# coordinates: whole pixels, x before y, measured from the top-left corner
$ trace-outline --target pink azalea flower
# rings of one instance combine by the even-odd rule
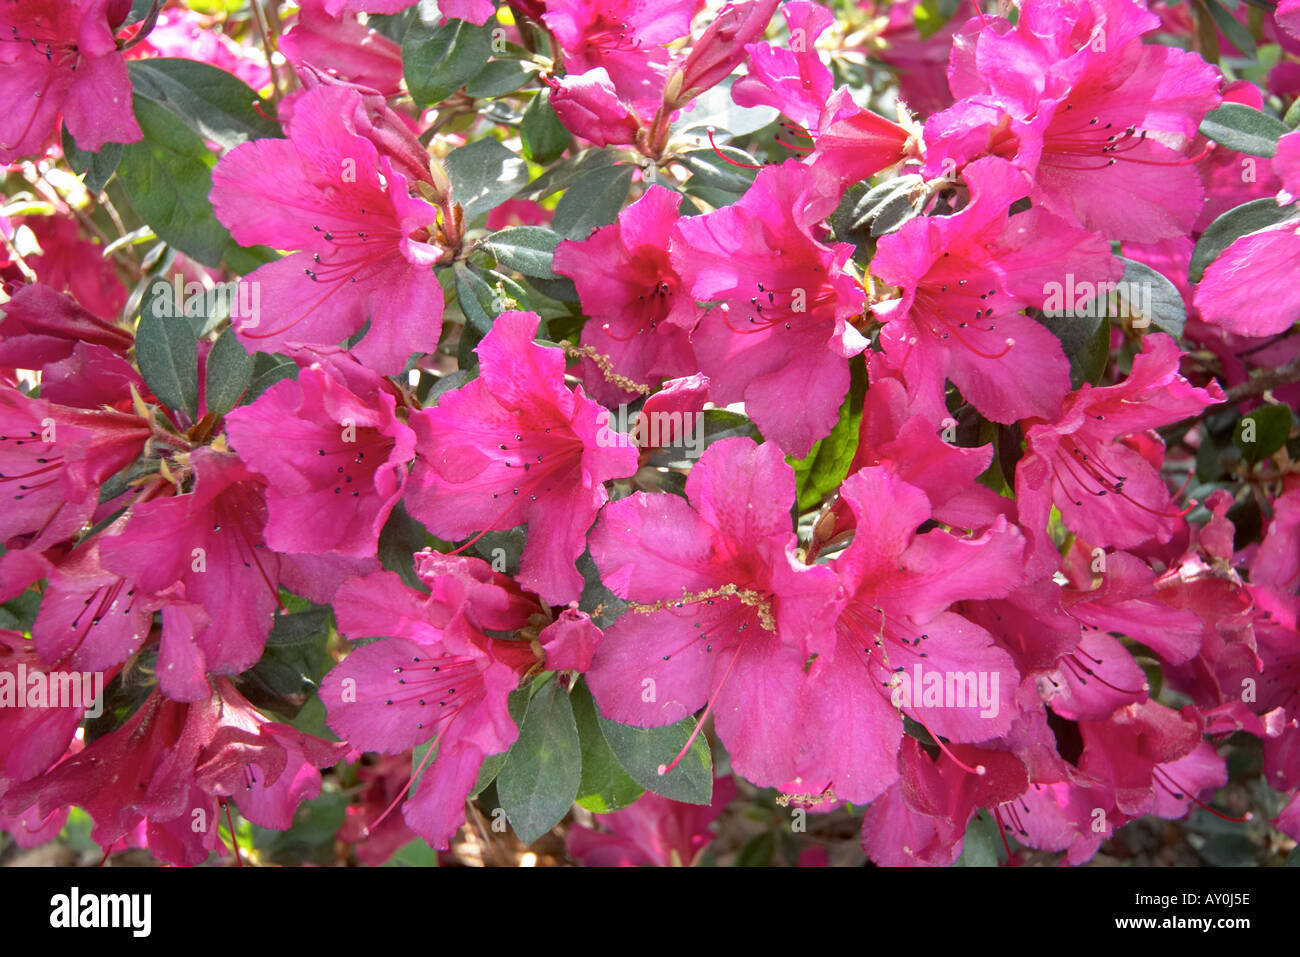
[[[206,744],[196,769],[195,781],[206,793],[233,801],[245,817],[260,827],[282,830],[291,828],[298,805],[318,797],[321,791],[320,769],[331,767],[347,755],[347,744],[326,741],[265,717],[242,696],[228,679],[220,678],[214,682],[220,710],[217,727]]]
[[[212,19],[183,7],[161,10],[152,31],[128,54],[130,58],[153,56],[184,58],[206,63],[231,73],[257,91],[272,82],[265,55],[257,46],[240,44],[218,29],[213,29]]]
[[[358,648],[327,675],[320,687],[330,726],[356,748],[393,755],[432,741],[417,794],[406,801],[402,812],[408,826],[441,850],[464,822],[464,802],[487,755],[507,751],[519,732],[507,709],[507,697],[537,658],[529,643],[491,637],[485,632],[519,629],[540,609],[480,559],[429,554],[416,566],[422,580],[435,589],[429,596],[408,587],[393,573],[383,572],[344,585],[334,599],[340,631],[351,637],[389,636]]]
[[[37,651],[46,662],[77,671],[101,671],[121,663],[141,648],[152,627],[153,615],[162,603],[141,593],[133,582],[103,567],[99,555],[99,535],[75,549],[61,562],[49,568],[41,606],[31,631]]]
[[[359,367],[354,377],[370,387],[356,393],[319,363],[311,365],[294,378],[276,383],[252,404],[232,411],[225,419],[231,445],[247,465],[267,479],[266,498],[268,517],[265,533],[267,544],[277,551],[297,553],[337,552],[357,557],[374,556],[380,531],[406,486],[407,464],[415,457],[415,433],[396,417],[393,390],[386,380]]]
[[[805,721],[802,696],[810,635],[833,621],[839,584],[830,568],[804,565],[795,556],[796,539],[789,519],[795,491],[794,476],[776,445],[736,437],[713,443],[688,475],[685,500],[674,495],[639,492],[606,506],[591,537],[591,551],[606,586],[633,605],[607,630],[586,678],[603,715],[620,723],[653,728],[680,720],[707,705],[736,772],[760,786],[777,786],[796,777]]]
[[[299,251],[255,270],[241,281],[261,285],[259,316],[233,316],[235,331],[249,350],[275,351],[293,343],[336,345],[370,323],[370,328],[353,352],[367,364],[383,374],[400,372],[412,351],[433,351],[441,332],[442,291],[431,267],[443,254],[432,234],[438,213],[431,205],[409,195],[407,181],[394,158],[379,151],[355,118],[362,113],[361,93],[346,86],[322,85],[299,96],[287,127],[288,139],[262,139],[243,144],[224,156],[214,171],[211,197],[216,214],[242,245],[261,243]]]
[[[193,704],[175,703],[154,692],[121,727],[99,738],[47,772],[10,791],[2,800],[5,810],[34,807],[42,815],[72,803],[86,809],[95,822],[90,837],[106,848],[129,836],[142,822],[147,821],[146,838],[155,854],[169,863],[190,866],[202,863],[217,842],[218,799],[230,799],[250,820],[268,827],[287,828],[299,803],[320,794],[320,769],[340,760],[346,747],[312,737],[261,716],[227,681],[219,680],[215,691]]]
[[[598,816],[597,821],[605,830],[595,830],[575,823],[569,830],[566,839],[566,849],[569,857],[587,866],[601,867],[648,866],[691,866],[713,840],[715,835],[709,827],[737,795],[737,788],[733,779],[728,776],[715,778],[711,805],[696,805],[673,801],[649,791],[624,810]]]
[[[491,331],[477,347],[481,375],[464,386],[440,397],[437,405],[411,415],[418,453],[406,502],[411,513],[436,535],[457,540],[478,532],[529,524],[529,538],[521,559],[519,582],[551,604],[563,604],[580,596],[583,581],[574,564],[585,549],[588,529],[608,497],[603,482],[636,473],[637,453],[632,443],[619,440],[601,420],[609,415],[579,390],[564,385],[564,353],[534,342],[539,320],[533,313],[507,312],[497,318]]]
[[[135,342],[131,333],[79,306],[69,297],[41,283],[20,287],[4,305],[4,315],[0,319],[0,366],[39,369],[71,355],[78,342],[106,347],[118,353],[126,352]]]
[[[0,799],[15,785],[37,777],[51,767],[65,754],[84,715],[84,708],[15,706],[24,703],[21,697],[27,694],[30,676],[47,674],[48,667],[37,654],[31,642],[19,633],[0,629],[0,673],[5,674],[7,693],[20,696],[20,700],[8,700],[0,710]],[[20,814],[25,807],[7,813]]]
[[[677,219],[681,196],[661,186],[650,186],[642,197],[619,213],[617,222],[596,229],[587,240],[562,242],[555,251],[554,271],[573,278],[588,319],[583,328],[581,343],[608,358],[613,373],[644,385],[657,386],[665,379],[687,376],[697,370],[689,336],[701,313],[693,298],[687,294],[669,259],[669,237]],[[636,394],[611,381],[591,358],[582,359],[582,380],[594,399],[608,405],[619,405]]]
[[[1194,303],[1205,322],[1239,335],[1258,337],[1272,336],[1285,331],[1300,317],[1300,296],[1295,283],[1287,281],[1300,254],[1300,225],[1293,219],[1245,235],[1237,239],[1209,265],[1196,289]],[[1279,202],[1294,202],[1300,195],[1300,131],[1282,136],[1272,163],[1284,189],[1279,195]]]
[[[907,222],[898,232],[881,237],[871,271],[901,289],[900,297],[872,307],[885,325],[880,337],[890,364],[900,370],[918,411],[937,424],[947,417],[943,380],[950,379],[979,411],[991,420],[1003,423],[1030,416],[1054,418],[1069,388],[1069,365],[1057,337],[1021,311],[1026,306],[1043,307],[1053,283],[1064,284],[1067,274],[1088,282],[1118,279],[1123,270],[1102,239],[1036,207],[1008,217],[1009,206],[1029,193],[1029,184],[1015,168],[1000,159],[988,158],[972,163],[962,174],[971,191],[971,202],[955,215],[918,217]]]
[[[654,4],[641,0],[548,0],[542,19],[560,46],[566,71],[578,75],[597,68],[606,70],[620,99],[631,104],[638,113],[653,114],[661,102],[670,58],[664,45],[685,36],[689,32],[691,19],[700,6],[699,0],[670,0]]]
[[[1192,416],[1224,399],[1223,391],[1213,381],[1205,389],[1194,387],[1178,373],[1179,349],[1175,341],[1165,334],[1151,334],[1143,338],[1143,352],[1134,358],[1131,374],[1117,385],[1097,388],[1087,384],[1070,396],[1060,417],[1051,422],[1031,425],[1026,431],[1026,455],[1017,465],[1015,482],[1022,527],[1047,550],[1052,546],[1044,542],[1050,505],[1056,504],[1065,525],[1091,544],[1130,549],[1151,538],[1168,542],[1183,514],[1173,504],[1171,495],[1156,467],[1120,440],[1126,436]]]
[[[823,188],[823,180],[797,161],[761,170],[749,190],[734,204],[707,214],[678,221],[672,241],[671,262],[694,299],[723,301],[704,315],[691,338],[701,369],[709,377],[711,399],[720,405],[741,401],[763,435],[794,456],[806,456],[813,443],[831,431],[849,384],[848,358],[864,350],[869,342],[847,321],[861,313],[865,295],[858,281],[843,269],[853,249],[849,243],[827,246],[817,239],[817,224],[834,209],[835,195]]]
[[[897,752],[903,733],[903,713],[921,722],[934,736],[965,743],[995,738],[1007,731],[1017,710],[1013,697],[1020,680],[1011,657],[980,627],[948,609],[954,601],[1006,596],[1021,581],[1022,536],[1001,517],[986,533],[972,539],[937,529],[918,536],[915,530],[932,516],[925,494],[882,468],[870,467],[849,476],[840,493],[853,511],[858,531],[849,547],[832,562],[847,599],[830,626],[820,630],[809,646],[817,654],[809,669],[802,710],[806,738],[805,776],[820,769],[838,798],[859,804],[875,799],[897,778]],[[965,674],[978,681],[956,698],[953,682]]]
[[[1195,221],[1203,192],[1196,169],[1180,154],[1206,113],[1220,104],[1219,73],[1197,55],[1161,44],[1143,44],[1141,36],[1159,26],[1159,18],[1131,0],[1069,0],[1065,3],[1025,3],[1014,29],[998,18],[967,22],[962,41],[954,44],[948,79],[954,93],[963,100],[926,123],[927,173],[957,172],[965,163],[983,154],[1009,157],[1034,178],[1037,198],[1051,211],[1115,239],[1150,242],[1187,232]]]
[[[349,15],[336,19],[325,12],[320,0],[305,0],[293,25],[280,39],[279,48],[294,66],[300,69],[310,65],[386,95],[400,94],[403,80],[400,45]]]
[[[5,503],[0,512],[0,540],[12,548],[23,547],[40,552],[77,534],[96,509],[100,485],[140,455],[151,430],[139,416],[112,411],[90,411],[56,405],[41,399],[31,399],[10,388],[0,386],[0,500]]]
[[[898,753],[899,782],[873,803],[862,818],[862,847],[878,866],[948,866],[962,854],[965,829],[977,809],[997,807],[1022,796],[1028,788],[1026,768],[1018,758],[1005,752],[958,745],[932,760],[915,738],[905,737]],[[971,768],[981,768],[984,773],[973,773]]]
[[[26,263],[36,272],[39,282],[58,290],[69,290],[80,305],[112,324],[126,304],[128,291],[117,275],[112,260],[104,257],[102,244],[83,240],[79,224],[70,215],[27,216],[22,223],[30,229],[40,245],[41,253],[25,256]]]
[[[143,137],[132,111],[130,80],[114,34],[130,7],[114,0],[12,0],[0,9],[0,61],[4,99],[10,105],[0,122],[0,165],[39,152],[61,117],[81,150],[97,151],[107,142],[134,143]]]
[[[185,599],[166,605],[158,678],[166,695],[177,700],[196,701],[210,694],[206,673],[238,674],[252,667],[260,657],[279,601],[280,557],[266,547],[263,534],[267,512],[263,481],[234,456],[202,448],[191,455],[196,477],[192,492],[135,505],[122,528],[100,536],[100,559],[106,568],[130,579],[138,590],[157,596],[180,582]]]
[[[910,135],[906,130],[857,105],[846,88],[833,93],[833,78],[814,46],[815,39],[833,22],[833,15],[825,7],[803,0],[792,0],[781,7],[792,38],[788,46],[760,43],[749,43],[747,74],[732,84],[732,97],[739,106],[769,105],[779,110],[798,124],[789,130],[795,141],[783,144],[798,150],[812,147],[811,163],[819,168],[831,170],[839,182],[846,185],[866,178],[901,161]]]

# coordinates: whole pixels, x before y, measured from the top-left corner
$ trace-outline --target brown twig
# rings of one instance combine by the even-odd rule
[[[1271,389],[1300,381],[1300,356],[1290,362],[1280,367],[1255,376],[1226,390],[1227,399],[1225,404],[1234,404],[1250,398],[1256,397]]]

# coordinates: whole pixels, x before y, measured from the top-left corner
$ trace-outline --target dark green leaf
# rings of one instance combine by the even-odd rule
[[[160,238],[205,265],[215,267],[232,241],[228,232],[215,217],[208,195],[212,187],[211,171],[216,161],[199,136],[167,109],[144,97],[135,97],[135,115],[144,135],[141,141],[125,146],[117,176],[135,210]]]
[[[482,247],[497,259],[499,264],[528,276],[543,278],[554,278],[552,264],[555,248],[563,237],[546,227],[534,226],[517,226],[498,231],[483,241]]]
[[[1176,338],[1182,337],[1186,322],[1186,306],[1181,293],[1168,278],[1145,264],[1120,257],[1125,267],[1120,291],[1127,305],[1127,314],[1134,328],[1143,328],[1150,324]]]
[[[128,63],[134,92],[169,108],[202,137],[228,150],[252,139],[283,136],[279,123],[270,117],[274,114],[274,105],[261,99],[246,83],[224,70],[195,60],[175,58],[148,58]]]
[[[664,775],[658,773],[659,766],[670,764],[685,745],[696,725],[695,719],[689,717],[675,724],[659,728],[645,729],[618,724],[599,716],[598,720],[607,742],[623,768],[632,779],[649,790],[671,799],[696,804],[709,804],[712,798],[712,757],[704,735],[697,736],[690,749],[673,770]]]
[[[585,684],[579,684],[572,693],[571,700],[581,743],[582,765],[581,782],[576,803],[594,813],[607,813],[628,806],[645,792],[645,788],[633,781],[621,767],[601,731],[595,703]]]
[[[155,309],[144,309],[141,315],[136,335],[136,357],[143,378],[156,397],[171,409],[183,410],[193,419],[197,413],[198,386],[197,367],[197,338],[191,324],[184,318],[160,318]]]
[[[505,764],[509,753],[508,751],[486,756],[480,770],[477,780],[468,797],[476,797],[492,784]],[[511,692],[507,700],[507,707],[516,727],[521,727],[530,698],[530,686],[524,685]]]
[[[490,24],[475,26],[466,21],[452,19],[441,25],[431,25],[417,19],[412,21],[402,41],[402,62],[408,89],[416,103],[425,107],[437,104],[458,90],[483,69],[492,54]]]
[[[276,383],[285,379],[297,377],[298,366],[285,355],[258,352],[253,358],[253,366],[250,383],[239,404],[246,405],[254,401],[269,388]]]
[[[1262,405],[1241,419],[1236,428],[1233,441],[1246,461],[1253,465],[1270,457],[1285,444],[1292,428],[1292,412],[1286,405]]]
[[[239,342],[232,328],[228,326],[218,337],[207,358],[204,395],[207,412],[223,415],[235,407],[251,382],[254,368],[254,360]]]
[[[1243,57],[1253,60],[1257,55],[1257,50],[1255,42],[1249,30],[1243,25],[1226,9],[1216,0],[1205,0],[1213,21],[1226,38],[1238,49]]]
[[[581,780],[581,747],[577,728],[568,695],[555,678],[541,685],[530,700],[519,735],[496,781],[498,797],[519,840],[526,845],[534,842],[562,820],[577,796]]]
[[[837,489],[847,475],[858,447],[860,426],[866,389],[865,365],[860,356],[851,361],[852,375],[850,389],[841,406],[838,419],[829,436],[815,443],[808,456],[801,460],[787,459],[795,470],[798,491],[797,508],[802,512],[819,505],[826,496]]]
[[[524,155],[533,162],[546,165],[558,158],[568,146],[572,136],[559,120],[549,102],[549,90],[542,90],[531,101],[524,113],[521,128],[521,142]]]
[[[1099,382],[1105,370],[1110,350],[1110,324],[1108,316],[1078,315],[1067,312],[1060,314],[1044,314],[1040,320],[1061,342],[1064,353],[1070,362],[1072,388],[1077,389],[1085,382],[1095,384]]]
[[[953,866],[970,867],[997,867],[999,862],[997,847],[999,841],[996,821],[982,809],[973,816],[966,830],[963,842],[963,852]]]
[[[444,161],[452,186],[452,196],[462,207],[466,219],[471,221],[493,209],[513,196],[528,182],[527,164],[495,139],[487,138],[476,141],[452,151]]]
[[[465,86],[467,95],[477,98],[486,98],[500,96],[516,91],[527,85],[536,73],[536,66],[516,59],[491,60]]]
[[[734,867],[768,867],[772,865],[775,848],[775,838],[772,831],[764,831],[746,841],[739,849],[733,862]]]
[[[76,174],[84,174],[84,184],[91,193],[100,192],[116,170],[122,156],[124,145],[119,143],[105,143],[97,153],[84,151],[77,147],[74,139],[65,126],[62,130],[62,147],[66,161]]]
[[[423,587],[413,568],[413,555],[428,545],[427,533],[423,525],[410,516],[400,501],[390,514],[380,534],[378,542],[378,558],[385,569],[396,572],[408,586],[418,588]]]
[[[628,194],[635,167],[629,164],[601,168],[584,173],[569,186],[555,209],[552,229],[571,240],[586,240],[595,228],[614,222]]]
[[[1262,157],[1271,157],[1275,154],[1278,140],[1290,131],[1284,123],[1260,111],[1238,103],[1228,102],[1208,113],[1200,125],[1199,132],[1210,139],[1239,152]]]

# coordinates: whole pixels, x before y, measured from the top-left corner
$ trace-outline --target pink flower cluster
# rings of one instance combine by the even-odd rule
[[[634,171],[615,218],[569,239],[547,229],[553,203],[517,205],[554,254],[492,288],[494,308],[468,299],[489,256],[498,279],[516,265],[465,207],[442,120],[403,100],[402,48],[358,13],[400,15],[413,0],[310,0],[282,28],[297,87],[278,103],[284,137],[251,138],[221,153],[203,201],[235,246],[274,249],[256,268],[218,270],[182,256],[175,268],[231,287],[230,334],[201,339],[185,376],[198,383],[191,409],[169,400],[146,329],[145,270],[132,296],[79,206],[1,221],[7,300],[0,309],[0,602],[40,595],[32,622],[0,631],[0,678],[96,671],[129,707],[108,726],[83,720],[83,706],[0,707],[0,825],[26,846],[56,835],[72,805],[88,811],[104,851],[141,846],[168,864],[201,864],[219,845],[222,813],[283,831],[339,762],[386,755],[346,828],[392,851],[414,835],[447,850],[494,759],[522,741],[516,694],[549,671],[565,693],[585,683],[603,721],[654,729],[695,718],[694,734],[657,769],[666,780],[707,730],[731,774],[813,813],[853,808],[866,854],[879,865],[951,865],[977,810],[988,810],[1010,843],[1083,864],[1126,822],[1210,808],[1229,776],[1222,744],[1239,731],[1262,742],[1264,781],[1285,797],[1272,825],[1300,841],[1300,469],[1293,455],[1295,379],[1300,311],[1300,131],[1257,159],[1209,138],[1211,111],[1265,106],[1259,90],[1154,34],[1178,28],[1138,0],[1020,0],[1014,21],[974,10],[924,38],[890,6],[880,62],[902,72],[896,122],[864,106],[828,63],[842,38],[827,7],[799,1],[747,0],[702,18],[700,0],[520,0],[504,22],[562,131]],[[59,118],[81,151],[140,142],[126,57],[194,57],[262,87],[282,78],[206,21],[171,7],[147,39],[117,0],[23,0],[0,9],[0,85],[16,105],[0,123],[0,162],[32,171],[57,163]],[[682,806],[656,794],[568,834],[569,854],[591,864],[691,864],[738,786],[720,775],[711,805]],[[259,701],[246,679],[275,646],[275,629],[310,605],[332,608],[331,666],[316,690],[333,742]],[[705,92],[772,115],[778,146],[738,135],[706,152],[690,124]],[[227,348],[279,358],[280,379],[222,402],[214,371]],[[1223,213],[1263,201],[1269,221],[1221,241]],[[1260,461],[1250,453],[1264,411],[1284,410],[1283,436]],[[1239,454],[1217,471],[1210,422],[1238,422]],[[701,163],[744,184],[727,203],[693,177]],[[443,1],[443,16],[485,25],[494,3]],[[899,222],[853,217],[888,183]],[[617,425],[625,406],[666,427],[651,439]],[[1296,4],[1279,4],[1272,30],[1295,41]],[[702,435],[711,421],[742,422],[744,434]],[[946,91],[920,79],[947,59]]]

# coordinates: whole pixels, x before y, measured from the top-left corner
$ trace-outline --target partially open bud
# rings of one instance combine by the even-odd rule
[[[599,146],[625,146],[634,144],[641,125],[637,118],[618,97],[608,74],[604,68],[596,68],[581,74],[567,76],[559,80],[548,80],[552,88],[550,103],[561,123],[571,132]]]
[[[760,40],[780,0],[752,0],[746,3],[729,4],[708,27],[695,44],[682,66],[668,81],[664,103],[669,110],[675,110],[688,103],[701,93],[725,79],[747,56],[746,45]]]

